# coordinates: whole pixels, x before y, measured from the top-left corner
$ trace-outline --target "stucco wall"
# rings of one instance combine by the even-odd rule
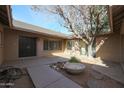
[[[0,64],[2,64],[3,60],[3,29],[1,25],[0,26]]]
[[[4,31],[4,60],[11,60],[19,58],[18,57],[18,37],[17,33],[16,33],[9,31]]]
[[[2,37],[2,33],[0,31],[0,65],[3,61],[3,47],[1,39]]]
[[[121,29],[120,33],[124,35],[124,19],[121,24]]]
[[[52,53],[59,53],[63,51],[64,50],[49,51],[44,51],[43,48],[43,40],[46,39],[50,39],[51,41],[51,39],[55,40],[59,40],[60,39],[56,38],[45,37],[41,35],[29,33],[21,31],[5,31],[4,36],[5,41],[4,39],[5,46],[4,49],[5,50],[4,53],[4,61],[16,60],[20,59],[22,59],[18,57],[18,53],[19,55],[18,51],[20,51],[18,49],[19,45],[18,47],[19,41],[19,36],[23,36],[34,37],[38,38],[37,39],[36,43],[37,41],[37,56],[35,57],[47,56],[48,55],[52,55]],[[26,58],[28,58],[27,56]]]
[[[121,62],[124,62],[124,35],[121,35]]]
[[[124,64],[124,19],[121,25],[121,62],[123,62]]]
[[[121,53],[120,52],[120,34],[115,33],[113,34],[112,34],[106,37],[101,37],[97,38],[97,42],[101,40],[104,40],[102,41],[103,45],[102,44],[99,50],[98,49],[96,56],[99,57],[104,60],[109,61],[116,62],[120,62]],[[105,41],[104,38],[107,38]]]

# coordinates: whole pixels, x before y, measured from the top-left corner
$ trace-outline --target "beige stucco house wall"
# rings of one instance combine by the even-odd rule
[[[3,60],[3,28],[1,24],[0,25],[0,64],[2,64]]]
[[[121,35],[121,51],[120,49],[121,53],[121,62],[123,62],[124,64],[124,35]]]
[[[120,31],[119,31],[115,33],[110,34],[107,38],[109,39],[105,40],[104,44],[102,46],[97,53],[97,57],[101,57],[101,59],[102,59],[114,62],[124,62],[124,19],[121,24],[121,26]],[[106,38],[104,37],[106,36],[102,37],[102,38]]]
[[[59,38],[53,37],[47,36],[49,37],[45,36],[44,36],[40,34],[36,34],[22,31],[12,30],[5,30],[4,33],[4,60],[5,62],[8,61],[12,62],[9,60],[17,60],[22,59],[18,57],[19,53],[19,45],[18,47],[19,43],[19,36],[20,36],[36,37],[37,38],[36,42],[37,50],[36,48],[37,52],[37,56],[34,57],[39,57],[51,55],[54,53],[60,53],[64,51],[64,40]],[[48,50],[50,51],[43,50],[43,41],[44,39],[48,39],[53,40],[51,39],[56,40],[62,40],[62,50],[53,50],[55,51],[51,50],[53,51]],[[24,57],[27,58],[31,58],[29,57]]]
[[[114,33],[110,34],[110,35],[97,38],[97,41],[103,40],[104,43],[103,44],[99,49],[96,54],[96,56],[101,58],[102,60],[114,62],[120,62],[121,53],[119,52],[121,52],[120,47],[120,34],[118,33]],[[104,39],[105,38],[107,39]]]
[[[120,35],[121,41],[121,47],[120,45],[121,51],[120,49],[121,53],[121,62],[123,62],[124,64],[124,21],[123,19],[121,26],[121,37]]]

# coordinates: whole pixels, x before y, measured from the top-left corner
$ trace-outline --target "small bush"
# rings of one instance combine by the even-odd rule
[[[70,57],[72,58],[68,61],[71,63],[79,63],[81,61],[75,57]]]

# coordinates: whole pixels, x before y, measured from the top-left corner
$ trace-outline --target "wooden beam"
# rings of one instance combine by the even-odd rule
[[[114,22],[115,21],[116,21],[124,19],[124,13],[122,14],[117,15],[119,16],[113,17]]]
[[[7,16],[5,12],[0,11],[0,16],[7,18]]]
[[[120,21],[113,21],[116,22],[112,25],[115,27],[119,24],[121,24],[122,20],[118,20]]]
[[[113,16],[115,16],[121,13],[122,11],[122,14],[124,10],[124,6],[115,6],[115,9],[112,9],[113,13]]]
[[[124,6],[122,5],[123,6],[118,5],[116,6],[112,6],[112,10],[113,20],[113,31],[115,32],[119,32],[120,33],[121,24],[123,19],[124,19]]]
[[[113,31],[113,22],[112,11],[112,7],[108,6],[108,11],[109,19],[109,23],[111,31],[112,33]]]
[[[0,9],[0,22],[6,25],[8,25],[8,20],[7,15],[5,10],[6,10],[5,6],[1,6]],[[4,12],[3,10],[4,8]]]
[[[1,5],[0,7],[0,11],[5,12],[6,12],[6,7],[5,9],[6,6],[5,5]]]
[[[2,23],[6,25],[8,25],[8,22],[5,18],[1,17],[0,18],[0,23]]]
[[[1,24],[0,25],[0,32],[3,32],[3,28]]]
[[[10,28],[12,28],[13,27],[12,22],[12,13],[11,15],[12,11],[11,13],[11,7],[8,5],[6,6],[8,18]]]
[[[2,21],[6,21],[7,22],[6,18],[1,16],[0,17],[0,23]]]
[[[115,27],[114,30],[115,31],[119,31],[120,27],[122,26],[120,25],[117,26],[119,27]]]

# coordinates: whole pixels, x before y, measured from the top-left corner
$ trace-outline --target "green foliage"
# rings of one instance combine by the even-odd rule
[[[68,61],[71,63],[79,63],[80,61],[80,60],[73,56],[74,57],[70,57],[72,58]]]

